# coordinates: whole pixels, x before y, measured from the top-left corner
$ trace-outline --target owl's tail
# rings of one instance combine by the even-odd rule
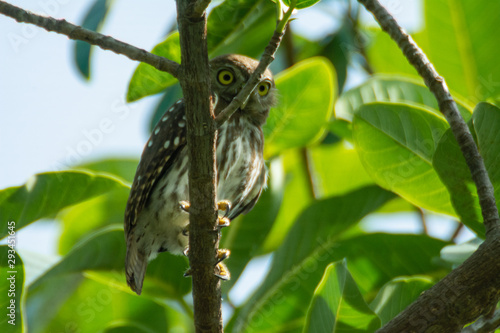
[[[127,283],[133,291],[140,295],[142,290],[145,275],[148,261],[145,255],[139,251],[136,246],[133,242],[128,242],[125,264],[125,267]]]

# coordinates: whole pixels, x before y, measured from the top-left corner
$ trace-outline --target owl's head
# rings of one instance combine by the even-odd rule
[[[246,83],[259,64],[257,60],[245,56],[233,54],[219,56],[210,61],[212,85],[213,92],[217,94],[218,102],[214,111],[216,115],[226,107],[239,92]],[[271,71],[269,69],[264,72],[263,78],[257,87],[251,94],[248,101],[243,110],[238,110],[234,116],[246,116],[258,125],[262,125],[265,121],[269,113],[270,108],[276,103],[276,90],[275,85]]]

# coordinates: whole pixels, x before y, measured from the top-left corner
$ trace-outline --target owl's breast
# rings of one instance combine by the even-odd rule
[[[247,202],[254,193],[257,186],[259,190],[264,185],[259,183],[260,176],[264,169],[263,150],[263,137],[260,128],[241,122],[229,122],[219,130],[217,144],[217,178],[218,182],[217,191],[217,200],[228,200],[233,204],[233,209],[237,209],[245,206]]]

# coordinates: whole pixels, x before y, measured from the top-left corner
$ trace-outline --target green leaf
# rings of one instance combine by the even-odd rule
[[[392,280],[383,286],[376,297],[370,305],[371,309],[372,308],[382,321],[382,325],[384,325],[392,319],[408,306],[415,301],[422,292],[434,285],[433,281],[427,277],[421,277],[415,276],[413,277],[399,277]]]
[[[301,214],[288,234],[286,239],[276,252],[273,258],[272,269],[259,289],[243,308],[238,317],[235,332],[247,332],[252,330],[260,332],[290,332],[300,331],[303,326],[306,312],[305,303],[309,302],[327,264],[349,256],[354,257],[355,250],[347,256],[346,251],[339,250],[343,246],[336,242],[342,233],[354,225],[364,216],[395,196],[391,193],[374,186],[361,189],[342,196],[320,200],[312,204]]]
[[[370,185],[374,183],[372,179],[365,170],[354,147],[344,141],[335,144],[325,145],[325,144],[316,146],[310,149],[310,156],[312,159],[312,165],[314,170],[313,174],[316,178],[316,182],[321,191],[322,196],[328,197],[329,196],[342,194],[363,186]]]
[[[436,98],[423,83],[421,79],[407,76],[383,74],[378,74],[371,77],[361,85],[342,94],[337,101],[335,108],[335,114],[337,118],[344,119],[351,122],[360,106],[374,102],[408,103],[409,102],[428,106],[430,110],[441,116]],[[471,118],[473,105],[467,103],[459,96],[453,92],[453,94],[462,117],[467,120]]]
[[[103,280],[95,280],[91,275],[75,273],[68,275],[56,277],[35,288],[31,288],[27,302],[28,315],[28,323],[30,330],[36,333],[49,332],[101,332],[111,326],[122,325],[138,327],[147,332],[172,332],[176,327],[185,332],[193,332],[192,326],[184,314],[160,302],[147,297],[140,297],[122,289],[116,277]]]
[[[433,161],[433,165],[443,182],[447,187],[450,194],[453,205],[461,221],[475,232],[484,239],[484,227],[482,224],[483,219],[481,213],[476,187],[472,180],[471,175],[460,149],[451,131],[452,130],[448,130],[439,142]],[[469,128],[475,133],[480,152],[482,156],[491,181],[495,189],[495,196],[498,207],[500,197],[500,171],[499,173],[500,163],[498,157],[500,153],[500,138],[497,134],[500,130],[500,109],[491,104],[485,103],[479,103],[475,108],[472,119],[472,124],[469,120]]]
[[[346,260],[328,265],[322,278],[315,291],[307,314],[305,327],[303,332],[320,333],[329,333],[334,332],[338,333],[349,332],[373,332],[380,327],[381,321],[370,308],[365,301],[347,268]]]
[[[500,33],[500,27],[497,23],[497,14],[500,10],[500,2],[494,2],[488,6],[483,6],[476,1],[425,0],[424,5],[424,30],[411,35],[422,48],[436,69],[446,80],[449,87],[474,103],[499,94],[500,90],[500,65],[496,57],[497,47],[487,41],[495,40]],[[415,75],[415,71],[407,62],[395,42],[390,39],[387,34],[379,30],[376,39],[368,49],[369,61],[378,71],[394,73],[410,73]]]
[[[278,154],[287,149],[305,146],[312,143],[322,136],[333,109],[334,93],[336,89],[334,85],[335,79],[335,74],[332,64],[325,59],[318,56],[301,62],[276,76],[276,84],[281,100],[277,107],[272,109],[269,117],[263,129],[266,142],[264,155],[268,158]]]
[[[63,255],[68,253],[78,242],[91,233],[103,227],[114,224],[117,225],[123,225],[124,213],[129,194],[129,188],[120,188],[72,206],[57,215],[57,219],[62,221],[62,233],[59,239],[59,253]]]
[[[25,185],[21,186],[8,188],[0,191],[0,221],[3,221],[0,237],[7,235],[7,221],[16,221],[16,229],[18,230],[30,223],[42,218],[50,217],[64,208],[108,192],[118,188],[129,188],[118,179],[105,175],[101,175],[89,172],[75,171],[62,171],[60,172],[50,172],[38,174],[31,177]]]
[[[123,290],[129,290],[125,283],[124,266],[126,249],[122,226],[110,226],[93,234],[76,246],[58,263],[32,284],[31,288],[37,288],[53,278],[91,270],[99,273],[94,273],[94,278],[100,276],[104,279],[112,275],[116,280],[115,285],[120,285]],[[143,294],[179,300],[190,291],[191,282],[183,277],[183,273],[188,267],[186,258],[164,253],[149,263],[144,284]]]
[[[293,195],[284,195],[278,215],[274,221],[272,228],[267,237],[263,245],[261,250],[263,254],[273,251],[280,246],[297,217],[313,200],[309,185],[307,172],[300,153],[298,150],[289,150],[277,157],[282,160],[283,167],[283,171],[285,175],[285,186],[284,193],[293,193]]]
[[[231,280],[222,284],[223,292],[230,289],[235,284],[241,273],[250,260],[259,253],[264,242],[272,227],[280,208],[284,193],[284,176],[280,159],[275,159],[270,163],[269,184],[268,188],[263,191],[261,197],[256,205],[251,212],[239,218],[231,223],[231,228],[224,228],[221,239],[221,247],[231,249],[231,255],[229,259],[225,261],[231,274]]]
[[[320,1],[321,0],[283,0],[283,2],[285,5],[290,7],[292,3],[293,4],[295,5],[294,8],[299,9],[307,8],[308,7],[312,6]]]
[[[135,174],[139,162],[140,161],[134,158],[109,158],[78,165],[73,169],[82,169],[89,170],[95,172],[103,172],[112,174],[125,180],[132,184]]]
[[[267,0],[226,0],[216,7],[211,11],[207,21],[207,29],[208,33],[207,40],[208,50],[211,57],[224,54],[233,53],[241,54],[256,58],[262,53],[272,36],[276,25],[275,5]]]
[[[455,214],[446,188],[439,178],[431,163],[434,152],[441,137],[448,127],[447,123],[434,113],[423,108],[404,104],[375,103],[362,106],[354,117],[353,126],[353,135],[356,147],[361,160],[367,171],[378,185],[395,192],[405,199],[413,204],[433,211],[450,215]]]
[[[149,132],[151,133],[166,111],[178,100],[182,98],[182,90],[179,83],[177,83],[165,89],[165,91],[162,96],[160,100],[156,106],[153,112],[153,116],[151,118],[149,126]]]
[[[81,27],[94,31],[99,31],[106,17],[111,1],[109,0],[96,0],[88,11],[82,23]],[[75,43],[75,61],[79,71],[86,79],[90,79],[90,59],[93,46],[86,42],[78,40]]]
[[[304,225],[293,229],[288,240],[279,250],[274,258],[271,271],[261,286],[243,308],[235,322],[239,323],[234,332],[276,332],[300,332],[304,322],[305,310],[304,304],[308,302],[328,263],[347,258],[349,270],[363,294],[370,294],[395,277],[405,275],[442,275],[446,273],[433,262],[438,257],[440,249],[448,243],[420,235],[367,234],[337,241],[335,233],[315,224],[311,225],[312,220],[308,220]],[[304,252],[309,252],[304,258]]]
[[[129,84],[127,95],[127,101],[132,102],[144,97],[158,93],[177,82],[177,79],[167,72],[163,72],[146,63],[140,63],[134,72],[134,73]],[[151,52],[156,55],[164,57],[173,61],[180,62],[181,58],[180,48],[179,33],[175,32],[167,36],[166,40],[155,46]]]
[[[6,245],[0,245],[0,276],[3,280],[0,284],[0,304],[3,314],[0,318],[0,331],[7,333],[20,333],[25,331],[24,316],[24,283],[25,275],[23,262],[20,257],[15,251],[16,245],[16,237],[9,237],[8,242],[13,248]],[[17,230],[14,226],[14,232]]]

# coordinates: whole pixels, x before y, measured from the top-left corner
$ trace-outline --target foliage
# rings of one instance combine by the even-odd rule
[[[450,253],[459,252],[460,262],[473,251],[423,234],[398,234],[366,231],[360,221],[384,213],[400,217],[417,207],[460,220],[480,238],[485,237],[476,190],[457,144],[433,97],[391,41],[381,31],[360,26],[351,12],[338,29],[319,41],[293,34],[281,49],[273,66],[281,102],[273,109],[264,130],[270,175],[269,186],[252,212],[235,220],[223,233],[221,246],[231,249],[233,255],[226,262],[234,280],[223,283],[223,300],[230,300],[233,293],[242,293],[239,277],[248,273],[248,264],[259,255],[271,254],[271,267],[252,295],[234,307],[227,318],[226,332],[372,332],[383,325],[451,270]],[[129,188],[138,160],[122,158],[106,159],[78,166],[73,170],[36,174],[23,185],[0,190],[0,236],[9,236],[9,221],[15,221],[17,230],[48,217],[61,223],[62,233],[58,243],[61,260],[33,281],[24,277],[26,263],[16,254],[14,267],[8,267],[8,246],[0,246],[2,278],[16,269],[17,326],[8,324],[4,315],[0,321],[1,332],[52,332],[59,331],[104,332],[193,332],[190,280],[182,276],[188,265],[186,258],[163,254],[149,264],[142,296],[134,295],[126,285],[123,269],[125,250],[122,221]],[[491,42],[500,32],[495,22],[498,4],[481,5],[470,1],[426,0],[424,16],[425,25],[414,35],[451,87],[461,113],[473,133],[495,188],[500,188],[499,153],[500,109],[484,99],[498,99],[499,66]],[[211,56],[232,52],[258,57],[275,29],[275,3],[268,0],[227,0],[211,10],[208,20],[208,45]],[[127,97],[130,102],[155,94],[164,94],[150,122],[155,124],[159,116],[181,94],[174,77],[141,63],[130,80]],[[84,21],[87,27],[99,29],[112,2],[95,0]],[[152,52],[180,62],[178,33],[173,31]],[[364,82],[356,87],[344,86],[351,67],[368,64],[375,69],[375,75],[363,75]],[[76,45],[76,59],[83,74],[89,77],[90,47]],[[298,10],[313,5],[319,0],[282,1],[283,5],[295,5]],[[1,287],[0,300],[3,310],[8,306],[7,289]],[[366,51],[359,35],[368,39]],[[292,59],[283,49],[292,50]]]

